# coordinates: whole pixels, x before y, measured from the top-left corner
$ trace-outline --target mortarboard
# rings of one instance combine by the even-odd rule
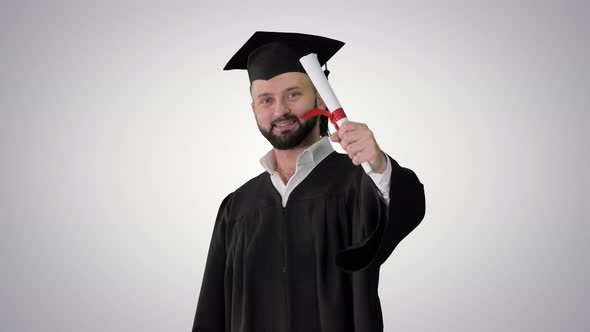
[[[242,69],[247,69],[250,82],[259,79],[267,80],[277,75],[288,72],[306,72],[298,59],[310,53],[316,53],[321,66],[323,65],[345,44],[340,41],[320,36],[296,33],[276,32],[256,31],[234,55],[225,66],[223,70]]]

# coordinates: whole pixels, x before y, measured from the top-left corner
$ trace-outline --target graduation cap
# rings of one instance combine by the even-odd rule
[[[300,58],[310,53],[316,53],[321,66],[323,65],[345,44],[340,41],[320,36],[296,33],[276,32],[256,31],[234,55],[225,66],[223,70],[242,69],[247,69],[251,84],[254,80],[260,79],[267,80],[282,73],[291,72],[299,72],[306,73],[299,60]]]

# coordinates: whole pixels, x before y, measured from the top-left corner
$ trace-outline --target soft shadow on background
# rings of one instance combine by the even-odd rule
[[[587,132],[590,128],[588,81],[590,73],[588,39],[590,11],[584,2],[458,3],[421,2],[410,7],[400,2],[364,3],[354,6],[342,2],[246,3],[151,2],[147,3],[11,1],[0,4],[0,331],[188,331],[191,327],[214,219],[221,198],[263,170],[257,161],[270,147],[258,132],[249,105],[248,80],[245,72],[222,72],[222,66],[255,30],[288,31],[318,34],[347,42],[330,63],[331,82],[350,119],[369,123],[383,149],[401,164],[414,170],[426,187],[427,211],[424,221],[396,250],[382,268],[380,290],[386,331],[583,331],[589,324],[589,231],[587,211],[590,162]]]

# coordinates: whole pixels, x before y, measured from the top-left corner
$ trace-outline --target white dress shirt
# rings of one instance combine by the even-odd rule
[[[322,137],[321,139],[306,149],[297,157],[296,164],[296,171],[286,184],[282,180],[279,174],[276,170],[276,158],[272,149],[260,159],[260,163],[270,175],[271,180],[274,186],[281,196],[283,208],[285,207],[290,194],[309,174],[321,161],[334,151],[329,139],[329,137]],[[382,174],[376,173],[372,171],[368,174],[380,191],[386,202],[389,203],[389,191],[392,168],[387,156],[386,158],[386,169]]]

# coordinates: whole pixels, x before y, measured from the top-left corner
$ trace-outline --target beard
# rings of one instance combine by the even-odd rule
[[[307,120],[301,121],[296,115],[288,114],[272,122],[269,130],[264,129],[258,124],[259,129],[262,134],[271,144],[275,149],[284,150],[292,149],[298,147],[309,135],[312,132],[318,121],[318,116]],[[277,123],[285,121],[292,121],[298,125],[295,129],[285,131],[279,135],[274,135],[273,130]]]

